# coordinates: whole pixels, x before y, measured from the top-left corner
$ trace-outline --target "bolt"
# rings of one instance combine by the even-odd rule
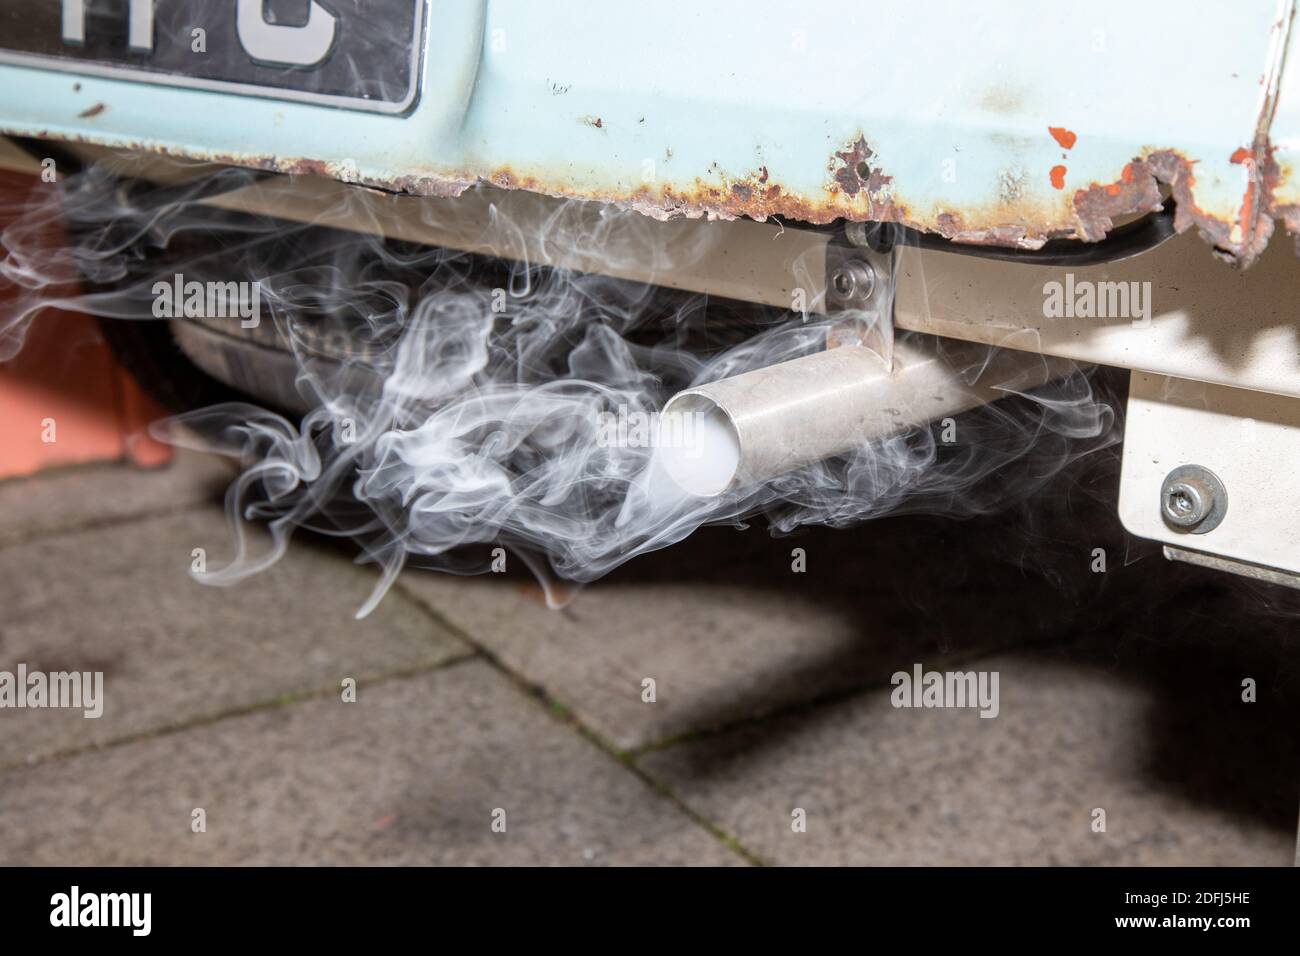
[[[1202,482],[1191,480],[1181,480],[1170,483],[1165,490],[1164,513],[1168,521],[1178,527],[1193,527],[1204,519],[1211,510],[1212,493]]]
[[[1203,533],[1213,529],[1221,522],[1227,506],[1226,492],[1221,482],[1213,473],[1199,466],[1191,465],[1178,467],[1165,478],[1161,491],[1161,511],[1165,522],[1176,530]]]
[[[831,280],[832,289],[840,300],[846,303],[860,303],[868,300],[874,290],[875,280],[875,272],[868,263],[859,259],[845,261],[833,274]]]

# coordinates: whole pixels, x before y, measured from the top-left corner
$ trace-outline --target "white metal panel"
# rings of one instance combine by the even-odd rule
[[[1278,65],[1279,22],[1289,22],[1293,0],[1048,4],[1035,0],[868,0],[837,5],[783,0],[665,0],[650,6],[625,0],[434,0],[430,2],[422,93],[409,116],[389,116],[10,65],[0,66],[0,130],[149,148],[294,170],[306,164],[341,179],[446,193],[478,178],[552,194],[621,202],[660,216],[673,213],[899,220],[972,240],[1035,244],[1052,235],[1094,236],[1105,216],[1080,208],[1080,195],[1126,184],[1131,164],[1153,153],[1167,153],[1196,197],[1185,211],[1225,231],[1224,242],[1242,256],[1255,254],[1241,208],[1251,190],[1239,152],[1253,150],[1267,77]],[[1057,141],[1049,128],[1069,130],[1069,146]],[[860,155],[871,176],[855,180]],[[869,154],[839,155],[859,142]]]
[[[1119,511],[1124,526],[1133,534],[1173,545],[1300,574],[1300,408],[1298,399],[1136,372],[1132,375],[1125,437]],[[1161,487],[1167,473],[1188,463],[1208,468],[1224,483],[1229,501],[1223,523],[1205,534],[1179,532],[1167,526],[1161,516]]]
[[[1084,362],[1130,368],[1284,394],[1300,395],[1300,265],[1289,246],[1275,243],[1252,269],[1243,271],[1207,257],[1201,240],[1189,232],[1135,258],[1112,264],[1064,267],[998,262],[944,252],[905,250],[900,259],[894,321],[901,328],[1072,358]],[[1114,282],[1148,284],[1151,321],[1131,316],[1052,318],[1044,314],[1047,283],[1071,281],[1075,284]]]

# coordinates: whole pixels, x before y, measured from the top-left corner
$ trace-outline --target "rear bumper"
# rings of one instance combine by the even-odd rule
[[[1054,237],[1100,240],[1114,218],[1158,205],[1161,182],[1178,197],[1181,227],[1198,226],[1215,245],[1241,261],[1253,261],[1280,220],[1300,230],[1300,183],[1293,174],[1300,133],[1300,66],[1284,55],[1293,41],[1294,0],[1180,4],[1104,0],[1063,10],[1021,0],[972,5],[956,0],[845,5],[819,12],[774,1],[700,4],[669,0],[649,23],[641,9],[587,0],[556,5],[510,0],[439,0],[427,19],[420,95],[412,111],[396,116],[0,64],[0,129],[13,134],[81,140],[280,170],[315,173],[399,191],[452,196],[476,181],[633,207],[650,215],[896,221],[966,242],[1032,247]]]

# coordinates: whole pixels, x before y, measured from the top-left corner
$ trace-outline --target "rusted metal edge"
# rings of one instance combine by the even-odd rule
[[[1196,160],[1177,148],[1147,148],[1124,164],[1111,179],[1031,204],[1023,199],[1020,188],[1000,187],[998,198],[978,207],[949,208],[927,197],[909,195],[882,165],[865,132],[855,134],[829,156],[821,192],[812,196],[787,187],[765,165],[735,177],[715,168],[709,182],[697,177],[689,188],[669,184],[600,188],[528,174],[507,166],[484,170],[435,170],[385,179],[362,176],[353,165],[307,158],[234,155],[135,144],[156,153],[293,174],[317,175],[392,192],[453,198],[479,183],[564,198],[604,202],[662,220],[678,217],[724,219],[777,217],[814,224],[827,224],[840,219],[896,223],[966,244],[1035,249],[1052,239],[1103,240],[1119,219],[1160,209],[1166,192],[1176,201],[1175,227],[1180,233],[1194,227],[1220,257],[1244,267],[1252,264],[1268,243],[1278,220],[1295,236],[1300,253],[1300,204],[1276,202],[1279,185],[1290,184],[1293,171],[1279,163],[1270,136],[1297,0],[1283,0],[1272,30],[1260,109],[1251,142],[1238,145],[1227,159],[1243,168],[1244,189],[1238,209],[1209,208],[1197,198]],[[1077,137],[1072,131],[1051,126],[1046,131],[1065,152],[1073,148]],[[1064,190],[1064,165],[1045,172],[1055,190]]]
[[[574,189],[502,168],[483,174],[442,172],[383,179],[367,178],[340,164],[305,158],[267,157],[136,146],[158,154],[297,175],[320,176],[390,192],[452,198],[481,183],[551,196],[607,203],[661,220],[680,217],[719,219],[750,218],[761,221],[773,217],[824,225],[840,219],[896,223],[966,244],[1035,249],[1051,239],[1103,240],[1119,218],[1156,211],[1163,205],[1162,184],[1176,202],[1175,227],[1180,233],[1194,227],[1221,258],[1248,267],[1266,247],[1279,219],[1295,237],[1300,255],[1300,205],[1275,205],[1273,192],[1290,172],[1279,167],[1263,123],[1252,144],[1235,150],[1230,161],[1246,166],[1246,187],[1237,217],[1227,219],[1201,207],[1196,200],[1195,162],[1174,149],[1150,149],[1126,164],[1113,181],[1076,190],[1069,205],[1062,202],[1059,213],[1045,208],[1038,219],[1000,219],[996,206],[983,214],[942,208],[920,213],[896,194],[892,178],[878,164],[865,136],[860,135],[831,155],[824,195],[816,200],[786,190],[764,167],[740,179],[724,178],[721,186],[697,180],[692,190],[643,185],[629,192]],[[96,142],[93,137],[75,137],[73,141]]]
[[[1131,159],[1111,182],[1076,190],[1067,211],[1055,217],[1045,209],[1041,218],[999,220],[996,209],[983,214],[945,208],[921,214],[891,190],[893,178],[872,162],[874,154],[863,135],[834,153],[825,194],[819,201],[785,190],[764,168],[741,179],[726,179],[721,187],[698,181],[692,191],[643,187],[629,193],[596,193],[571,190],[502,169],[481,177],[409,177],[393,182],[367,182],[374,187],[426,195],[454,196],[480,180],[504,189],[525,189],[557,197],[602,201],[663,220],[676,217],[729,219],[747,217],[761,221],[773,216],[820,225],[842,219],[896,223],[962,243],[1036,250],[1052,238],[1100,242],[1121,218],[1158,211],[1164,202],[1163,185],[1176,203],[1175,227],[1179,233],[1195,227],[1219,257],[1244,267],[1251,265],[1267,245],[1279,219],[1295,237],[1300,255],[1300,205],[1277,205],[1273,200],[1277,186],[1291,175],[1277,164],[1266,130],[1248,147],[1239,147],[1230,157],[1231,162],[1246,166],[1246,186],[1237,216],[1230,218],[1203,208],[1196,199],[1196,162],[1174,149],[1150,149]]]
[[[1280,205],[1274,200],[1278,188],[1294,171],[1280,167],[1270,138],[1296,7],[1296,0],[1284,0],[1279,6],[1279,15],[1270,26],[1271,35],[1268,58],[1262,82],[1263,94],[1252,141],[1233,150],[1229,162],[1243,167],[1245,188],[1236,218],[1218,216],[1197,203],[1195,163],[1174,149],[1150,150],[1125,166],[1118,181],[1078,191],[1073,199],[1083,240],[1096,241],[1104,237],[1118,216],[1151,211],[1160,206],[1159,183],[1167,186],[1176,204],[1175,227],[1180,233],[1195,226],[1219,257],[1245,268],[1252,264],[1268,245],[1277,220],[1281,220],[1295,239],[1300,255],[1300,205]]]

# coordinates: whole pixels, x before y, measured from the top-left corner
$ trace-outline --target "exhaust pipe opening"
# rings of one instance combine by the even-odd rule
[[[676,396],[665,406],[661,419],[660,439],[657,450],[660,460],[668,474],[681,489],[694,496],[704,498],[716,497],[735,484],[741,462],[740,437],[735,424],[723,408],[706,395],[695,392],[685,392]]]

